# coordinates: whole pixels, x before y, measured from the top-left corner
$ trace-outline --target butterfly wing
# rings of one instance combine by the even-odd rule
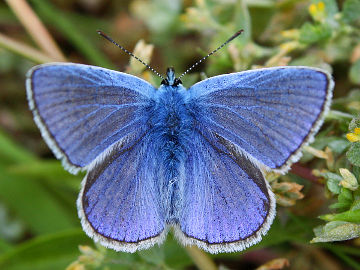
[[[82,168],[87,166],[114,143],[126,137],[135,141],[144,134],[146,129],[146,112],[151,104],[151,97],[156,89],[145,81],[133,76],[126,74],[97,67],[78,64],[55,63],[37,66],[30,70],[27,76],[27,91],[30,108],[33,112],[35,121],[39,127],[46,142],[55,154],[57,158],[62,159],[66,169],[75,172]]]
[[[82,188],[77,201],[79,214],[83,228],[88,235],[105,246],[119,251],[132,252],[150,247],[157,243],[161,243],[165,238],[166,234],[165,225],[165,212],[161,197],[161,185],[157,182],[159,166],[153,158],[154,154],[151,141],[146,134],[143,138],[131,145],[120,142],[114,144],[106,157],[98,161],[91,167],[82,184]]]
[[[201,134],[197,128],[192,137],[192,143],[187,152],[184,166],[185,176],[184,192],[179,223],[175,230],[177,238],[184,244],[196,245],[211,253],[240,251],[260,241],[262,236],[266,234],[275,216],[275,199],[260,169],[240,153],[236,152],[233,146],[221,137],[215,138],[210,138]],[[215,145],[209,141],[216,141]]]
[[[281,172],[286,171],[291,163],[299,158],[301,146],[311,141],[322,123],[324,115],[329,107],[332,94],[333,82],[330,75],[326,72],[318,69],[305,67],[278,67],[254,70],[213,77],[196,84],[189,89],[189,108],[197,122],[201,124],[203,129],[220,135],[233,143],[257,165],[264,164],[267,169],[271,168]]]

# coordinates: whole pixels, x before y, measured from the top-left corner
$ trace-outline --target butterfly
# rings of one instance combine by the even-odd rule
[[[195,245],[211,253],[240,251],[259,242],[269,229],[275,216],[275,197],[262,172],[269,170],[285,173],[293,162],[300,158],[302,147],[312,141],[321,124],[330,105],[334,83],[329,73],[317,68],[298,66],[288,66],[258,69],[216,76],[201,81],[186,89],[175,75],[174,69],[169,68],[159,88],[135,76],[94,66],[69,63],[51,63],[33,67],[27,74],[27,93],[30,109],[45,141],[67,170],[73,173],[83,170],[87,170],[77,202],[78,212],[84,231],[96,241],[107,247],[118,251],[133,252],[151,247],[164,241],[171,227],[178,241],[185,245]]]

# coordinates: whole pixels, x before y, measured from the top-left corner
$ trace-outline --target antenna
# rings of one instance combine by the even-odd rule
[[[129,55],[133,57],[141,63],[158,76],[162,79],[164,80],[164,77],[158,72],[149,65],[136,56],[132,53],[126,49],[122,46],[120,45],[111,38],[108,36],[103,32],[99,30],[98,29],[97,33],[112,43],[118,47],[123,51]]]
[[[238,31],[226,41],[220,46],[204,57],[198,61],[189,68],[182,74],[177,78],[179,79],[181,78],[185,75],[195,67],[198,65],[210,56],[215,53],[226,45],[234,39],[243,33],[244,30],[242,29]]]

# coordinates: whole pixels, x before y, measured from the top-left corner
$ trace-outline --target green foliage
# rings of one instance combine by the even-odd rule
[[[71,41],[73,45],[77,47],[79,51],[90,60],[92,64],[110,68],[114,68],[113,64],[100,52],[95,48],[91,42],[87,41],[86,37],[76,30],[77,29],[76,25],[72,22],[70,18],[67,18],[65,14],[57,12],[59,11],[47,1],[35,0],[29,1],[34,5],[35,9],[39,14],[45,20],[52,25],[59,31],[63,33],[63,35]]]
[[[356,142],[352,144],[348,152],[347,153],[347,157],[350,162],[354,165],[356,166],[360,166],[360,142]]]
[[[269,0],[203,0],[185,1],[177,0],[93,1],[100,3],[98,7],[92,7],[89,1],[52,1],[28,0],[34,11],[47,26],[71,62],[81,62],[112,68],[116,64],[158,86],[159,80],[149,72],[131,62],[118,49],[96,35],[95,30],[102,29],[129,49],[138,44],[139,55],[150,62],[152,57],[154,67],[175,66],[180,73],[240,29],[245,29],[244,34],[209,59],[205,64],[182,80],[188,86],[204,77],[253,68],[283,65],[306,65],[319,67],[332,71],[336,80],[335,96],[332,108],[314,142],[306,149],[300,165],[301,173],[295,168],[287,176],[267,175],[278,200],[278,217],[262,241],[248,250],[255,252],[262,247],[264,252],[276,248],[276,253],[291,257],[291,252],[301,253],[300,246],[330,250],[339,264],[360,270],[360,263],[351,256],[360,258],[360,251],[349,243],[343,245],[340,241],[360,237],[360,145],[356,128],[360,128],[360,90],[353,87],[360,84],[360,0],[345,0],[341,6],[334,0],[277,1]],[[191,267],[194,263],[188,254],[188,250],[180,246],[170,235],[163,246],[132,254],[118,253],[93,244],[80,228],[75,204],[82,176],[69,175],[56,160],[51,157],[31,119],[24,93],[24,73],[33,64],[21,58],[26,54],[15,55],[0,49],[0,171],[0,269],[102,269],[183,269]],[[5,34],[15,32],[14,37],[30,45],[29,38],[8,6],[2,3],[0,7],[0,23]],[[243,262],[239,254],[219,254],[209,256],[224,264],[230,261]],[[290,264],[302,263],[304,257],[291,258]],[[324,269],[322,265],[310,265],[305,269]],[[308,246],[310,239],[323,244]],[[140,38],[151,44],[137,43]],[[308,263],[318,261],[311,258]],[[152,43],[156,50],[152,53]],[[321,204],[319,197],[326,203]]]
[[[327,187],[332,193],[336,194],[340,194],[341,190],[340,182],[342,179],[343,178],[339,175],[334,173],[328,172],[320,174],[328,181],[326,181]]]
[[[330,38],[332,33],[331,29],[329,26],[320,24],[318,25],[314,25],[310,23],[306,23],[301,27],[300,32],[299,42],[302,43],[309,45],[313,43],[324,41]]]
[[[318,242],[341,241],[355,238],[360,236],[360,225],[348,222],[342,221],[332,221],[325,224],[327,225],[317,227],[313,230],[316,236],[311,242],[314,243]]]
[[[77,257],[78,253],[77,248],[78,244],[84,244],[91,243],[91,240],[85,236],[81,229],[75,229],[77,230],[59,231],[53,234],[47,234],[28,241],[0,255],[0,269],[13,270],[23,269],[32,270],[65,269],[68,264]]]
[[[360,1],[358,0],[346,0],[343,6],[343,13],[344,21],[347,23],[351,24],[355,24],[359,25],[360,21]]]
[[[359,77],[360,71],[360,59],[359,59],[352,65],[349,74],[349,78],[352,83],[356,84],[360,84],[360,75]]]
[[[164,38],[168,37],[172,30],[177,28],[176,26],[179,22],[179,16],[181,11],[182,1],[178,0],[171,1],[163,0],[156,0],[151,2],[142,0],[137,0],[132,3],[131,6],[133,12],[136,16],[142,20],[144,20],[150,31],[162,36],[164,35]]]
[[[354,174],[349,171],[348,169],[340,168],[340,175],[332,172],[324,172],[318,174],[326,179],[327,187],[331,193],[337,196],[337,202],[329,206],[332,209],[337,209],[337,213],[324,215],[320,217],[320,218],[328,222],[325,225],[319,226],[314,229],[315,237],[311,242],[320,242],[341,241],[360,237],[360,201],[359,176],[360,168],[354,167]],[[354,118],[349,125],[349,130],[356,132],[347,134],[347,138],[351,141],[353,141],[349,149],[346,154],[347,159],[355,166],[359,166],[360,154],[360,142],[356,141],[357,132],[357,128],[360,127],[358,118]]]

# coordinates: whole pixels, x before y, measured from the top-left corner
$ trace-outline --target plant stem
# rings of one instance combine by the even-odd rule
[[[310,181],[314,183],[319,185],[323,185],[323,183],[321,183],[320,179],[312,174],[312,170],[303,166],[300,166],[302,165],[298,163],[294,163],[291,167],[291,171],[290,172],[294,174]]]
[[[195,264],[199,270],[216,270],[218,269],[216,265],[208,255],[204,252],[195,246],[186,246],[185,248],[188,254],[192,259]]]
[[[19,20],[36,43],[45,53],[56,61],[60,61],[64,62],[66,60],[60,49],[58,47],[56,43],[40,20],[25,0],[5,0],[9,6],[13,11]]]
[[[77,26],[73,24],[66,14],[64,12],[60,11],[51,3],[52,1],[33,0],[29,1],[37,13],[46,23],[50,24],[55,28],[75,47],[88,59],[91,64],[112,69],[117,69],[108,58],[102,52],[98,50],[88,38],[81,32],[79,32]],[[94,35],[98,36],[95,31],[97,29],[94,29]]]
[[[20,42],[14,40],[0,33],[0,47],[2,47],[6,49],[22,56],[36,63],[40,63],[55,62],[59,60],[57,59],[52,58],[37,50],[31,47]]]
[[[346,113],[339,111],[334,110],[330,110],[326,117],[327,120],[332,119],[337,119],[339,120],[344,119],[348,119],[350,120],[355,117],[354,115],[347,113]]]

